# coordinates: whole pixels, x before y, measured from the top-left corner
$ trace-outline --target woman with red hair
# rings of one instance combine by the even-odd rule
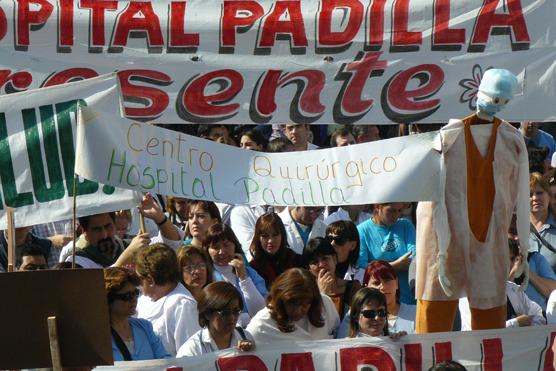
[[[415,324],[416,306],[403,303],[400,302],[400,294],[399,281],[393,267],[387,262],[380,260],[375,260],[366,267],[363,280],[363,286],[375,288],[382,292],[386,296],[387,302],[389,331],[392,333],[403,331],[407,332],[408,334],[415,333]]]

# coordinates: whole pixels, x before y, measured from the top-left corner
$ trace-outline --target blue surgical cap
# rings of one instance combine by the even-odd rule
[[[513,98],[518,86],[518,81],[516,76],[508,70],[504,69],[489,69],[484,73],[478,90],[492,97],[501,97],[510,100]]]

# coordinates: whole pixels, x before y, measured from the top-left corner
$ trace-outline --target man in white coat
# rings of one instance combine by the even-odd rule
[[[284,209],[279,215],[284,225],[287,235],[289,248],[298,254],[302,254],[307,241],[313,238],[320,237],[325,237],[326,226],[323,221],[323,215],[324,207],[319,207],[297,206],[296,207]]]

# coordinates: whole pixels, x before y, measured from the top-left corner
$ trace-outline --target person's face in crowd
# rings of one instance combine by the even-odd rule
[[[259,237],[259,241],[263,250],[270,255],[275,255],[279,249],[281,245],[282,241],[282,236],[279,231],[274,230],[270,233],[266,232],[261,233]]]
[[[532,192],[530,194],[530,202],[531,212],[539,212],[547,210],[551,201],[550,196],[546,191],[537,184],[533,188]]]
[[[396,301],[396,296],[399,289],[399,283],[397,279],[382,279],[378,277],[371,277],[366,287],[374,288],[378,290],[385,295],[387,299],[387,303],[392,303],[393,305]]]
[[[115,220],[116,233],[119,238],[124,238],[129,232],[131,221],[130,219],[124,216],[120,216],[120,217],[117,216]]]
[[[190,210],[188,220],[189,231],[193,237],[203,239],[207,232],[209,227],[216,223],[217,219],[212,217],[208,212],[203,209],[202,205],[198,204],[193,206]]]
[[[292,215],[295,221],[304,225],[312,225],[319,217],[325,209],[322,207],[295,207],[295,215]]]
[[[183,198],[176,198],[178,197],[174,198],[175,208],[177,213],[182,219],[183,220],[187,219],[187,200]]]
[[[356,142],[354,136],[351,134],[349,134],[345,136],[337,136],[336,139],[336,146],[339,147],[347,146],[351,145],[356,144]]]
[[[300,320],[308,314],[311,307],[311,300],[307,299],[293,299],[284,302],[285,311],[288,316],[289,321],[295,322]]]
[[[538,133],[538,128],[539,124],[534,122],[527,121],[523,121],[522,123],[521,121],[521,131],[524,136],[530,138],[535,137]]]
[[[373,301],[368,303],[364,304],[361,310],[358,321],[360,332],[364,333],[371,336],[382,336],[384,331],[386,320],[387,313],[384,305],[379,305]]]
[[[245,135],[243,135],[240,140],[240,148],[250,150],[262,151],[262,145],[260,145],[253,141],[249,136]]]
[[[114,251],[115,245],[114,239],[116,232],[116,227],[114,222],[108,213],[103,213],[105,214],[94,215],[90,217],[89,224],[86,233],[86,239],[91,245],[96,246],[103,255],[111,258]]]
[[[222,138],[223,139],[223,143],[227,143],[229,136],[228,130],[226,128],[217,126],[218,127],[215,127],[211,128],[209,135],[209,139],[213,141],[217,141]]]
[[[309,135],[309,129],[307,125],[303,124],[287,124],[285,127],[285,134],[288,139],[293,143],[295,147],[299,147],[307,144]]]
[[[190,288],[201,289],[206,285],[207,281],[207,269],[206,264],[203,258],[198,255],[191,255],[188,260],[182,268],[182,275],[185,285],[188,289]]]
[[[335,273],[337,263],[336,256],[330,255],[325,255],[311,260],[308,265],[309,266],[309,270],[316,278],[322,270],[334,275]]]
[[[111,316],[115,315],[120,318],[133,316],[136,312],[137,301],[139,294],[139,290],[135,286],[130,283],[126,283],[122,289],[116,292],[115,299],[110,305],[110,310]]]
[[[216,243],[210,246],[208,250],[210,256],[215,265],[222,266],[227,266],[230,261],[235,258],[235,246],[233,242],[225,240]]]
[[[238,301],[235,299],[231,301],[227,307],[222,309],[217,310],[207,316],[208,322],[208,327],[210,332],[214,334],[231,334],[234,330],[239,316],[241,312],[240,306]]]
[[[378,126],[374,125],[370,125],[369,128],[369,142],[380,140],[380,134]]]
[[[326,236],[330,239],[332,246],[336,252],[337,256],[337,263],[343,263],[348,261],[349,255],[356,247],[357,243],[356,241],[349,241],[343,237],[332,233],[331,233]]]
[[[29,256],[23,256],[22,259],[22,263],[19,268],[19,271],[26,271],[43,270],[48,269],[47,263],[45,257],[42,255],[33,255]]]
[[[393,203],[389,204],[377,205],[378,210],[376,214],[377,218],[376,222],[387,226],[391,226],[395,224],[401,215],[404,207],[404,203]]]

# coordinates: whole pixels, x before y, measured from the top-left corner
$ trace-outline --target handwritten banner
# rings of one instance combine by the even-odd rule
[[[34,1],[0,1],[0,93],[8,93],[88,78],[117,70],[125,99],[125,116],[139,121],[210,123],[368,123],[447,122],[449,118],[464,117],[475,107],[477,87],[485,70],[491,67],[506,68],[519,75],[521,92],[503,113],[508,121],[556,119],[554,110],[556,75],[552,72],[556,51],[555,22],[547,22],[547,15],[556,14],[556,2],[544,0],[501,1],[467,0],[364,1],[360,0],[257,0],[152,1],[32,0]]]
[[[217,369],[221,371],[268,371],[272,370],[291,371],[321,371],[336,370],[341,371],[374,370],[379,371],[426,370],[434,364],[451,359],[456,360],[465,366],[468,371],[486,371],[490,370],[511,371],[537,370],[552,371],[554,355],[551,348],[556,334],[556,325],[509,329],[465,332],[440,333],[423,335],[408,335],[398,342],[393,342],[388,339],[375,337],[307,342],[281,342],[267,346],[259,344],[255,352],[237,353],[229,350],[198,357],[162,360],[127,362],[116,362],[115,367],[100,367],[95,370],[170,370],[175,371],[188,370],[205,371]]]
[[[32,225],[71,218],[73,214],[73,188],[75,153],[74,145],[78,104],[93,105],[102,110],[107,97],[117,99],[109,101],[109,106],[113,109],[119,110],[119,95],[118,82],[115,73],[82,82],[24,92],[0,97],[0,229],[5,229],[7,224],[6,207],[15,208],[14,218],[17,227]],[[90,180],[80,179],[77,185],[77,215],[80,216],[135,207],[140,199],[137,193],[100,184]]]
[[[432,148],[436,132],[351,146],[311,151],[272,154],[245,150],[142,123],[133,122],[92,105],[80,109],[77,138],[76,172],[83,177],[118,187],[189,198],[204,199],[235,204],[300,205],[341,205],[399,201],[436,200],[439,194],[438,179],[441,155]]]

